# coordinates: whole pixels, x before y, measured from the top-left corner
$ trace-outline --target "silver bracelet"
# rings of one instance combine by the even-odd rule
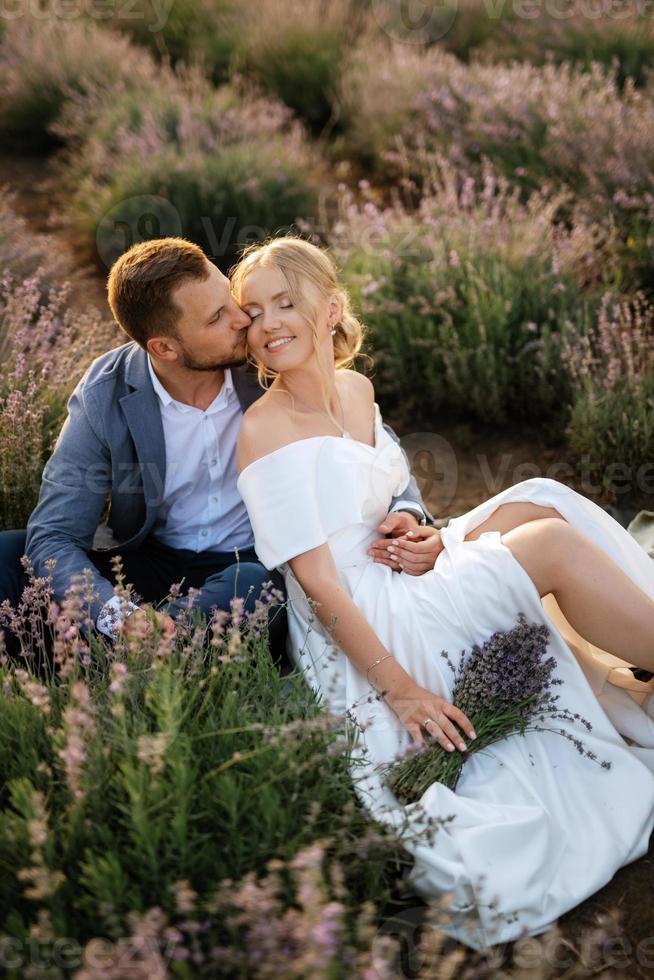
[[[370,683],[369,672],[373,667],[382,662],[386,659],[392,658],[391,654],[383,656],[385,657],[380,658],[368,666],[366,673],[366,678]]]

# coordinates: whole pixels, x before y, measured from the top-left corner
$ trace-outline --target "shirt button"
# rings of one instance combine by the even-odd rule
[[[212,496],[211,499],[213,503],[217,503],[218,501],[218,497],[216,496]]]
[[[204,529],[201,532],[201,536],[204,537],[206,537],[208,532],[206,531],[208,530]]]
[[[215,466],[217,464],[217,460],[218,459],[214,458],[210,460],[210,464],[211,466]]]

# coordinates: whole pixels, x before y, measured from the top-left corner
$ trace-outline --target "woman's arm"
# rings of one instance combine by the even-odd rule
[[[324,543],[289,560],[289,564],[296,578],[305,592],[317,605],[316,615],[338,645],[357,669],[365,676],[369,666],[389,653],[347,592],[342,587],[329,545]],[[465,746],[459,733],[450,719],[455,721],[473,738],[472,726],[464,713],[441,697],[433,694],[416,683],[392,655],[370,671],[371,678],[378,690],[383,690],[385,700],[409,731],[415,741],[422,744],[421,729],[426,718],[431,718],[434,723],[426,730],[446,748],[453,749],[450,739],[460,748]]]

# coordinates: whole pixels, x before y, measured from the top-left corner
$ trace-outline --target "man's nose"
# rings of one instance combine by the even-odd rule
[[[232,326],[235,331],[240,331],[247,327],[249,327],[252,321],[248,314],[237,306],[235,313],[234,320],[233,318]]]

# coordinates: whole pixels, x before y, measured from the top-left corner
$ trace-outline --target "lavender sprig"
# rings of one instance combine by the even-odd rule
[[[546,625],[527,622],[524,613],[518,613],[518,625],[508,631],[496,631],[481,647],[476,643],[457,669],[444,649],[441,653],[455,675],[451,702],[461,709],[471,722],[477,736],[464,752],[449,753],[439,743],[433,742],[409,751],[401,760],[389,767],[384,777],[387,784],[400,801],[406,804],[416,802],[433,782],[440,782],[454,791],[464,764],[471,754],[513,734],[524,735],[527,730],[553,731],[571,739],[581,753],[596,761],[595,753],[585,751],[582,742],[563,729],[549,729],[529,724],[536,719],[554,718],[579,721],[590,731],[593,727],[578,714],[556,707],[559,696],[552,693],[553,686],[563,683],[561,679],[551,676],[557,664],[554,656],[545,659],[550,631]],[[602,768],[610,768],[611,762],[601,762]]]

